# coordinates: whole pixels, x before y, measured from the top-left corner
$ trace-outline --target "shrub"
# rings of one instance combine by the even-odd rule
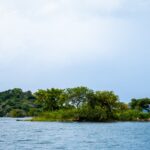
[[[25,117],[26,115],[25,111],[24,111],[20,109],[14,109],[10,111],[7,115],[9,117]]]

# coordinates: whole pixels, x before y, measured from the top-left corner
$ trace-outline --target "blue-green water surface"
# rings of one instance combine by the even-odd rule
[[[16,121],[16,119],[8,118],[0,118],[0,150],[58,150],[116,150],[150,150],[150,122],[128,122],[106,123],[70,123],[48,122],[32,122]]]

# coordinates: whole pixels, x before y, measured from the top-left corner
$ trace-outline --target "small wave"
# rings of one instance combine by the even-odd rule
[[[21,140],[22,139],[16,141],[19,142],[25,142],[32,141],[32,139],[27,139]]]
[[[47,141],[43,141],[41,142],[35,143],[40,145],[47,144],[53,144],[53,142]]]

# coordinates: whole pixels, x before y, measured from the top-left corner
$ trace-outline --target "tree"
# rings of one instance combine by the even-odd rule
[[[38,104],[40,104],[43,108],[43,109],[47,111],[51,111],[55,110],[59,108],[58,104],[60,97],[61,99],[61,94],[62,94],[64,90],[60,89],[52,88],[51,89],[43,90],[38,90],[35,94]]]
[[[69,104],[70,104],[77,108],[83,104],[83,103],[87,103],[88,101],[88,95],[93,91],[91,90],[86,87],[80,86],[82,87],[68,88],[66,91],[66,92],[68,96],[68,100]]]
[[[140,99],[131,99],[131,102],[129,104],[131,108],[131,109],[135,109],[141,111],[144,109],[148,111],[150,111],[149,104],[150,106],[150,99],[148,98],[142,98]]]
[[[9,112],[15,110],[13,109],[18,110],[18,109],[24,111],[25,113],[29,111],[29,109],[35,107],[34,103],[35,99],[31,91],[23,92],[22,89],[18,88],[13,88],[15,89],[10,89],[6,91],[0,92],[0,116],[6,116]]]
[[[117,105],[119,101],[119,97],[116,95],[115,95],[113,91],[96,91],[95,95],[96,97],[96,105],[100,105],[102,108],[106,108],[107,112],[108,118],[112,118],[113,116],[113,114],[117,107]]]
[[[121,112],[129,110],[128,104],[122,103],[124,102],[119,102],[117,108],[119,112]]]

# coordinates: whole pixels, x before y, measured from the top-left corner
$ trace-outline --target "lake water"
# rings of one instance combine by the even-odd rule
[[[58,150],[56,149],[63,150],[150,150],[150,123],[143,122],[143,123],[138,122],[134,122],[102,123],[69,123],[47,122],[32,122],[16,121],[16,119],[6,118],[0,118],[0,150]]]

